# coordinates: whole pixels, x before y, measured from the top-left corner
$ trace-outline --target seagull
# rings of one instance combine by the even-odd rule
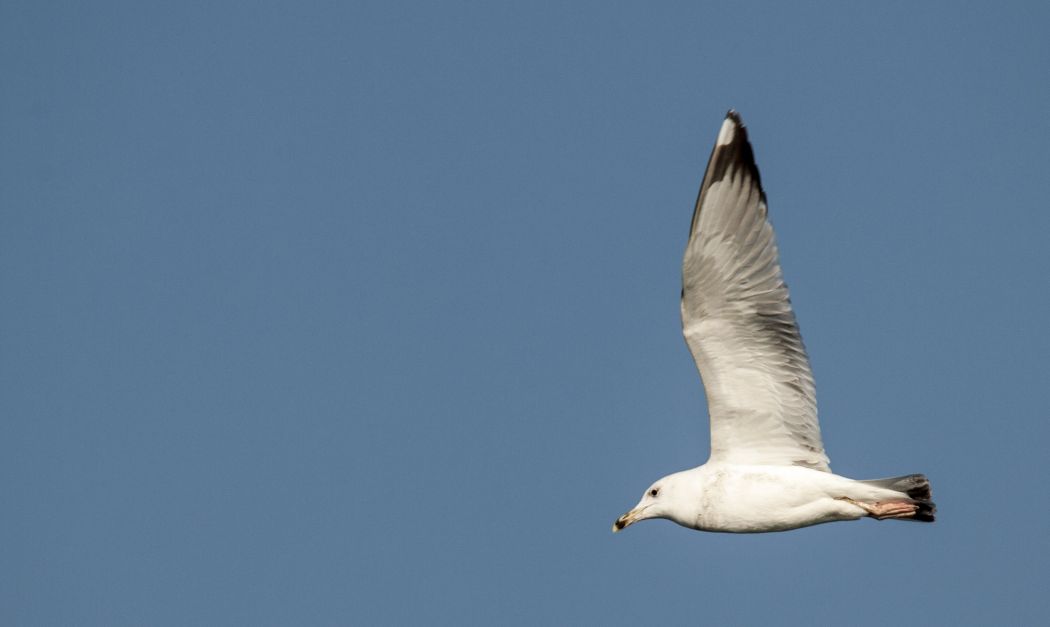
[[[822,443],[817,414],[814,380],[783,278],[773,229],[767,218],[767,202],[746,129],[738,113],[730,109],[720,129],[698,195],[683,261],[681,307],[683,334],[701,376],[708,402],[711,433],[710,457],[704,465],[665,476],[647,488],[639,503],[613,523],[615,533],[641,520],[663,518],[692,529],[715,532],[748,533],[785,531],[829,522],[868,518],[934,522],[935,510],[927,477],[919,474],[872,480],[855,480],[832,473]]]

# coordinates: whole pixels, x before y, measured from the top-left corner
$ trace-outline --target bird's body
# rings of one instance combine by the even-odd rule
[[[665,516],[685,527],[705,531],[744,533],[783,531],[828,522],[854,520],[871,514],[861,504],[887,503],[908,498],[907,493],[800,466],[749,465],[713,462],[664,478],[658,498],[675,503]]]
[[[720,130],[699,193],[684,257],[681,308],[683,333],[705,385],[711,421],[711,457],[705,465],[668,476],[652,484],[636,507],[616,521],[614,531],[646,518],[666,518],[691,529],[740,533],[781,531],[822,523],[865,517],[906,519],[931,522],[935,514],[926,477],[913,475],[876,480],[854,480],[831,473],[821,439],[813,377],[782,276],[773,229],[767,219],[766,198],[745,129],[739,116],[731,110]]]

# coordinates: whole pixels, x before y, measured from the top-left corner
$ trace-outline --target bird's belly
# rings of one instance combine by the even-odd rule
[[[832,521],[857,519],[862,513],[858,508],[834,498],[820,484],[824,477],[809,477],[808,473],[819,472],[807,470],[803,473],[774,470],[725,472],[714,484],[702,507],[698,525],[701,530],[740,533],[753,533],[783,531]]]

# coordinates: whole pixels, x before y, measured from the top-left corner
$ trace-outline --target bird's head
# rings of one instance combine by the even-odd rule
[[[696,509],[699,505],[699,482],[694,471],[684,471],[664,477],[647,488],[638,504],[615,521],[612,529],[614,533],[619,531],[638,521],[653,518],[666,518],[684,526],[694,526],[696,519]]]

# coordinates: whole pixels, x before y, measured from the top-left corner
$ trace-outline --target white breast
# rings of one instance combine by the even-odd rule
[[[859,518],[864,512],[834,497],[844,489],[836,489],[837,484],[851,481],[836,475],[801,467],[718,464],[705,469],[702,502],[697,528],[708,531],[747,533],[788,530],[826,522]]]

